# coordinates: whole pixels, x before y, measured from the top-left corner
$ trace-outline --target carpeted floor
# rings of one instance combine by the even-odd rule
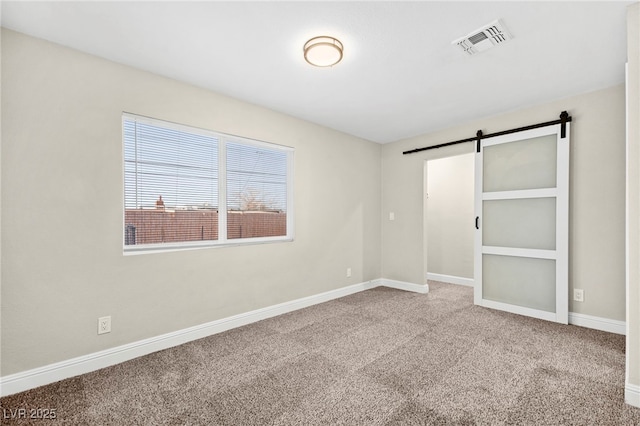
[[[431,282],[429,294],[423,295],[380,287],[246,326],[78,377],[0,399],[5,418],[13,409],[56,408],[57,424],[118,425],[484,425],[640,425],[640,410],[624,404],[625,337],[573,326],[565,326],[473,306],[472,288]],[[2,424],[26,424],[20,421],[2,418]],[[43,419],[33,424],[49,424]]]

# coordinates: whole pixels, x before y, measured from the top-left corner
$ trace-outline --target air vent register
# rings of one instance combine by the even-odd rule
[[[500,20],[497,20],[483,27],[472,32],[466,36],[453,41],[452,44],[458,46],[462,51],[471,56],[491,48],[500,44],[504,43],[512,38],[504,25]]]

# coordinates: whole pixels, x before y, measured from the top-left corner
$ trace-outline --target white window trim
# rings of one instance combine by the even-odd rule
[[[287,146],[190,126],[153,118],[138,115],[132,113],[122,112],[122,226],[121,230],[123,255],[132,255],[156,253],[246,245],[266,244],[281,242],[290,242],[294,240],[294,152],[294,148]],[[214,137],[218,140],[218,183],[219,187],[218,198],[218,239],[214,240],[132,245],[125,245],[125,197],[124,190],[125,175],[124,124],[125,120],[132,120],[151,125],[160,125],[170,129],[207,136]],[[226,154],[226,145],[229,142],[285,152],[287,156],[286,235],[278,236],[227,239],[227,220],[228,208],[220,208],[227,205]]]

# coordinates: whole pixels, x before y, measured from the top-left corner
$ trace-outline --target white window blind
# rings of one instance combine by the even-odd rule
[[[129,114],[123,114],[124,172],[124,251],[132,251],[247,242],[292,239],[291,199],[291,174],[292,150],[285,147],[183,126]]]
[[[280,150],[265,148],[245,143],[227,142],[226,147],[227,160],[226,164],[227,170],[227,204],[229,212],[227,220],[227,234],[229,239],[281,236],[286,235],[287,185],[287,153]]]

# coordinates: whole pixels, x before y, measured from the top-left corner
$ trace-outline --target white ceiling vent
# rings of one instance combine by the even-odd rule
[[[500,44],[504,43],[512,38],[504,25],[500,20],[497,20],[479,29],[472,32],[466,36],[452,42],[452,44],[457,46],[470,56],[486,50]]]

